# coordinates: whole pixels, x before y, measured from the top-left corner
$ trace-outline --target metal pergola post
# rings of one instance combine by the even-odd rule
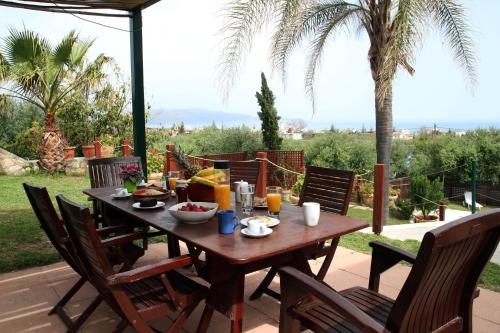
[[[143,53],[142,32],[142,11],[139,7],[130,12],[131,16],[130,21],[130,37],[131,59],[131,80],[132,102],[134,146],[134,155],[141,157],[145,177],[147,177],[146,142],[146,129],[145,110],[144,87]]]

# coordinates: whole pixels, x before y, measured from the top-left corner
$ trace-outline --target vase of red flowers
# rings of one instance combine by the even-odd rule
[[[130,193],[134,192],[137,188],[137,186],[141,181],[143,178],[142,170],[139,166],[131,165],[123,165],[125,166],[120,166],[121,171],[118,175],[123,179],[124,185],[124,186],[127,190]]]

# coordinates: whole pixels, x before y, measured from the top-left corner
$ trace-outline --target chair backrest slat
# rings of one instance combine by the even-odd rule
[[[100,242],[100,239],[95,228],[88,208],[67,199],[61,195],[57,195],[57,201],[63,218],[72,241],[79,255],[87,274],[95,283],[103,288],[106,284],[106,277],[114,273],[111,265]]]
[[[394,305],[386,327],[391,331],[422,332],[430,332],[454,320],[463,322],[464,331],[470,331],[470,322],[473,297],[480,274],[496,249],[500,235],[500,209],[472,215],[447,224],[431,231],[425,235],[414,265]]]
[[[351,195],[354,177],[354,172],[350,171],[312,166],[307,166],[305,178],[300,196],[299,205],[301,205],[305,202],[311,201],[320,203],[321,209],[330,212],[346,216]]]
[[[140,157],[133,156],[131,157],[114,157],[108,158],[90,159],[88,162],[88,168],[91,185],[92,188],[113,187],[119,187],[123,186],[123,181],[119,175],[121,171],[120,166],[138,166],[142,168]]]
[[[260,161],[230,161],[230,174],[231,186],[233,187],[234,182],[243,180],[251,184],[257,185],[258,180],[259,176],[260,166]]]
[[[78,259],[75,257],[74,250],[71,243],[62,241],[69,236],[68,235],[62,220],[59,217],[50,199],[47,189],[44,187],[35,186],[27,183],[23,183],[24,189],[34,212],[38,219],[41,227],[45,232],[54,247],[67,263],[76,271],[81,275],[82,273]]]

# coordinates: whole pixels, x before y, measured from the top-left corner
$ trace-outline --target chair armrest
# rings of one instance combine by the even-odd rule
[[[322,302],[336,310],[340,314],[350,321],[363,332],[369,333],[384,333],[388,332],[381,324],[357,307],[333,289],[309,276],[292,267],[285,267],[279,270],[282,291],[280,295],[286,294],[286,288],[300,289],[300,291],[314,296],[321,300]]]
[[[373,248],[373,254],[377,253],[377,255],[383,255],[390,256],[395,258],[399,258],[399,262],[403,260],[409,263],[413,264],[416,258],[416,254],[411,253],[407,251],[391,245],[378,241],[373,241],[368,244]]]
[[[134,227],[130,225],[116,225],[114,226],[110,226],[97,229],[96,230],[99,236],[106,236],[112,233],[122,232],[131,230]]]
[[[174,258],[165,259],[161,261],[154,264],[145,265],[128,271],[122,272],[110,276],[106,279],[110,285],[116,285],[135,282],[149,277],[156,276],[161,274],[186,265],[191,264],[192,260],[190,255],[185,255]]]
[[[142,232],[137,232],[129,233],[112,237],[102,240],[101,241],[102,246],[105,248],[112,247],[112,246],[121,245],[125,243],[128,243],[135,240],[142,240],[147,234],[146,232],[140,231]]]
[[[401,261],[405,261],[412,264],[415,264],[416,255],[409,252],[385,243],[378,241],[373,241],[368,244],[373,248],[372,255],[369,283],[369,289],[378,292],[380,276],[381,274]]]

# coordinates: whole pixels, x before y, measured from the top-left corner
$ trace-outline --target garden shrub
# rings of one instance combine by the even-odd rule
[[[441,189],[441,183],[438,178],[431,182],[426,176],[421,175],[413,176],[410,186],[410,197],[416,208],[420,210],[425,218],[427,218],[431,212],[436,210],[439,206],[439,202],[444,199],[444,195]]]
[[[297,180],[293,186],[292,187],[292,195],[296,196],[300,196],[301,191],[303,186],[305,175],[303,174],[301,174],[297,176]]]

